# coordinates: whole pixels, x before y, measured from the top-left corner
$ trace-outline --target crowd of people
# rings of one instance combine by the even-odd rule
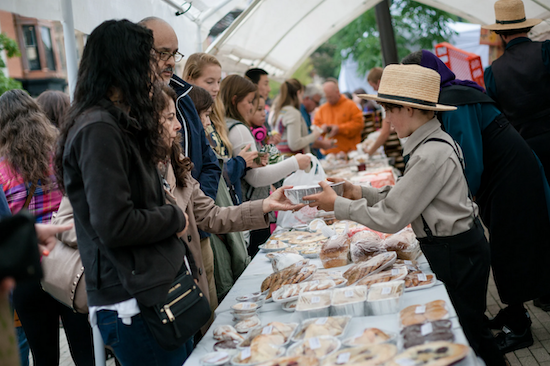
[[[505,52],[485,73],[487,90],[471,81],[459,80],[439,58],[425,49],[404,57],[402,64],[372,69],[367,79],[378,95],[356,90],[351,99],[340,92],[337,80],[328,78],[322,85],[304,85],[297,79],[286,79],[269,107],[269,73],[257,68],[222,78],[222,64],[212,55],[198,52],[187,57],[181,78],[173,73],[182,59],[175,30],[161,18],[149,17],[136,24],[126,20],[106,20],[89,35],[81,60],[73,102],[63,92],[45,91],[34,101],[25,91],[11,90],[0,97],[0,218],[27,210],[35,217],[42,256],[55,249],[54,234],[68,230],[76,235],[84,272],[89,314],[79,314],[44,291],[36,278],[14,284],[4,279],[1,284],[0,317],[5,316],[8,292],[16,323],[15,344],[19,346],[18,362],[28,365],[29,349],[37,366],[59,364],[59,319],[62,323],[75,365],[94,365],[92,327],[97,325],[105,344],[122,365],[152,364],[181,365],[213,320],[214,311],[270,234],[275,211],[300,210],[285,197],[282,180],[294,172],[311,168],[311,156],[354,151],[364,128],[363,112],[379,104],[384,110],[380,135],[368,152],[372,156],[394,129],[403,143],[405,173],[395,186],[375,189],[345,183],[343,198],[322,182],[323,192],[309,197],[310,206],[334,212],[337,219],[351,219],[379,232],[396,232],[410,223],[436,276],[444,283],[472,348],[489,365],[504,365],[503,354],[532,344],[531,319],[523,303],[530,300],[547,312],[550,308],[549,274],[545,262],[550,247],[548,134],[550,69],[550,42],[531,42],[526,34],[537,21],[525,18],[521,0],[499,0],[495,5],[497,23],[486,27],[497,32],[506,44]],[[198,286],[198,294],[208,300],[210,319],[199,322],[191,335],[169,350],[160,343],[149,313],[165,300],[175,281],[188,275]],[[486,297],[490,267],[502,302],[507,305],[494,319],[485,319]],[[9,342],[0,337],[0,355]],[[53,220],[74,225],[42,225]],[[495,338],[489,328],[500,331]]]

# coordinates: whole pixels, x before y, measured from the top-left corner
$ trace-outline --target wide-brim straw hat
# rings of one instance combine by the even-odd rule
[[[483,25],[482,28],[495,31],[504,30],[511,30],[529,28],[534,26],[542,22],[542,19],[526,19],[524,4],[521,0],[497,0],[494,5],[496,22],[497,23],[489,25]]]
[[[369,100],[373,100],[378,102],[396,104],[420,109],[436,111],[451,111],[457,108],[453,106],[443,105],[437,103],[439,97],[441,76],[434,70],[417,65],[389,65],[384,68],[379,87],[378,95],[364,94],[359,94],[358,97]]]

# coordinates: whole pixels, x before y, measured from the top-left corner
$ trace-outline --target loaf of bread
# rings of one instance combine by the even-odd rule
[[[328,268],[344,266],[350,263],[349,255],[350,247],[350,241],[347,235],[338,235],[332,237],[322,246],[320,254],[320,258],[324,267],[324,268]]]
[[[368,260],[369,259],[376,255],[387,251],[383,246],[383,242],[379,235],[371,231],[364,230],[357,233],[351,237],[350,248],[351,260],[355,263]]]

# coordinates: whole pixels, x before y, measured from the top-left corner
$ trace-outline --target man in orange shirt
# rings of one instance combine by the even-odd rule
[[[327,133],[327,137],[336,140],[336,147],[326,150],[322,150],[323,154],[344,152],[348,152],[356,149],[356,145],[361,142],[361,132],[364,127],[363,113],[352,100],[348,99],[340,93],[337,80],[330,78],[323,84],[323,89],[328,103],[323,104],[315,114],[314,120],[314,124],[323,128]]]

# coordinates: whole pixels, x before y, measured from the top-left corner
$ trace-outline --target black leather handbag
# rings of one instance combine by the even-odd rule
[[[142,316],[153,335],[161,347],[167,350],[172,350],[177,349],[197,333],[210,319],[211,313],[209,302],[195,282],[193,276],[186,268],[183,273],[177,276],[168,293],[166,300],[151,307],[147,307],[139,304]]]

